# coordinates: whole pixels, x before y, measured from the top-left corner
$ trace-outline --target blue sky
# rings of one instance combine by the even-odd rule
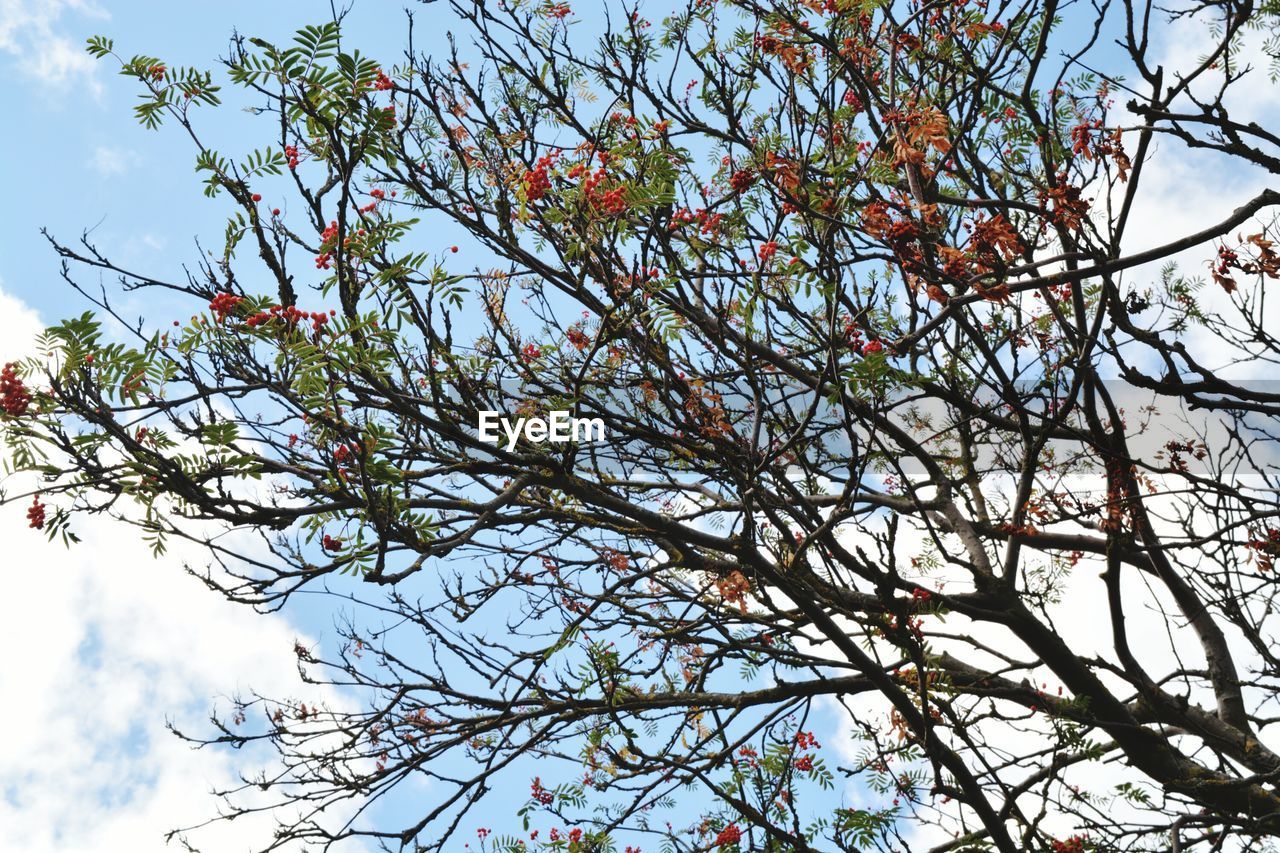
[[[85,39],[97,33],[114,37],[118,52],[155,54],[170,64],[213,68],[235,30],[285,43],[298,26],[328,18],[329,2],[230,2],[167,4],[148,2],[54,2],[50,0],[4,0],[3,15],[19,17],[10,7],[31,9],[44,16],[10,31],[0,23],[0,48],[7,84],[0,92],[0,109],[15,119],[5,141],[0,181],[16,204],[6,206],[3,223],[6,238],[0,245],[0,274],[10,292],[53,316],[79,307],[64,288],[52,286],[56,271],[53,254],[40,244],[38,228],[44,225],[64,239],[75,239],[85,227],[125,265],[174,275],[193,253],[193,235],[220,235],[225,211],[218,203],[200,203],[199,183],[193,171],[194,153],[171,128],[145,132],[130,114],[137,92],[135,82],[115,75],[109,62],[94,62],[82,50]],[[368,51],[383,45],[389,63],[395,61],[404,26],[400,3],[362,3],[348,19],[348,34]],[[254,125],[248,115],[224,108],[202,128],[216,146],[235,152]]]
[[[31,732],[29,742],[0,749],[0,850],[161,850],[157,832],[209,813],[214,803],[200,792],[229,780],[260,757],[192,754],[162,730],[167,716],[198,726],[212,698],[251,686],[274,695],[302,695],[290,653],[295,635],[310,644],[333,634],[331,603],[302,600],[282,615],[260,618],[224,603],[181,575],[172,563],[201,556],[178,548],[169,564],[155,563],[129,535],[97,523],[85,524],[86,545],[69,553],[49,548],[10,511],[0,523],[11,539],[10,563],[32,569],[11,578],[0,608],[0,644],[25,651],[0,667],[0,694],[31,696],[26,708],[0,710],[0,727]],[[37,327],[87,307],[59,278],[57,258],[38,233],[41,226],[71,242],[84,230],[123,267],[175,278],[195,255],[195,236],[217,248],[227,206],[204,200],[192,166],[195,154],[172,127],[146,132],[130,115],[137,85],[82,52],[84,40],[95,33],[112,36],[120,53],[152,53],[172,65],[214,66],[234,29],[283,43],[297,26],[329,17],[329,1],[175,3],[72,0],[0,0],[0,113],[9,119],[0,150],[0,183],[8,199],[0,218],[0,359],[13,359]],[[1211,186],[1196,176],[1204,164],[1167,145],[1151,194],[1136,213],[1131,249],[1153,245],[1188,223],[1218,217],[1258,188],[1259,176],[1242,170],[1215,172]],[[394,64],[404,37],[402,3],[362,0],[349,18],[345,36],[365,51]],[[248,114],[224,108],[202,126],[215,146],[235,154],[253,146],[255,122]],[[180,308],[149,292],[145,300],[122,296],[125,314],[165,319]],[[244,850],[256,828],[245,823],[228,829],[207,849]],[[434,6],[419,8],[419,38],[443,38]],[[1274,121],[1279,97],[1263,91],[1250,108],[1261,122]],[[1194,33],[1167,45],[1169,55],[1194,55]]]
[[[8,601],[44,599],[42,609],[0,610],[1,638],[51,648],[21,671],[0,668],[0,689],[40,677],[39,718],[25,723],[51,730],[11,753],[0,753],[0,824],[11,828],[0,849],[57,850],[163,849],[157,833],[213,813],[214,801],[198,792],[228,784],[237,770],[254,770],[266,754],[216,755],[189,752],[162,729],[166,718],[197,734],[213,699],[251,688],[272,696],[304,696],[292,669],[293,638],[310,645],[333,638],[333,599],[301,595],[282,613],[259,618],[216,599],[177,570],[182,559],[198,565],[202,555],[180,547],[163,561],[152,561],[128,532],[90,521],[80,531],[87,543],[68,552],[47,546],[15,516],[10,521],[27,557],[57,575],[30,579],[30,588]],[[115,262],[130,271],[178,279],[197,256],[194,238],[218,250],[227,208],[225,199],[205,200],[193,169],[194,151],[176,126],[147,131],[131,116],[137,81],[116,75],[111,60],[94,62],[82,50],[88,36],[108,35],[121,55],[149,54],[168,64],[215,68],[233,31],[286,44],[297,27],[328,19],[328,1],[169,4],[75,0],[0,0],[0,75],[12,84],[0,88],[0,114],[14,118],[0,161],[0,183],[14,202],[5,206],[0,256],[0,309],[13,306],[9,323],[0,320],[0,357],[14,359],[38,326],[89,308],[58,276],[58,259],[39,229],[73,244],[83,232]],[[346,42],[393,65],[406,34],[401,3],[358,2],[343,28]],[[239,92],[226,91],[231,104],[196,116],[204,140],[231,157],[260,145],[265,121],[240,110]],[[162,325],[191,311],[157,290],[131,296],[104,282],[123,315]],[[256,828],[239,820],[235,826],[192,838],[218,850],[247,848]],[[436,6],[418,8],[417,44],[444,43]],[[87,705],[113,708],[108,724],[85,726],[80,710]],[[505,813],[524,799],[527,775],[513,774],[519,794],[503,799]],[[408,789],[379,810],[386,816],[422,792]],[[427,242],[461,243],[463,236],[429,231]],[[820,708],[808,725],[829,743]],[[500,832],[515,827],[490,811],[487,824]],[[319,691],[322,701],[342,702],[332,691]],[[93,286],[93,274],[77,271],[78,281]],[[72,798],[67,779],[80,782]]]
[[[11,539],[7,564],[34,569],[10,579],[0,609],[0,643],[30,652],[11,655],[0,670],[0,693],[29,699],[3,712],[5,724],[29,733],[0,752],[0,850],[165,850],[161,832],[208,818],[216,808],[208,789],[233,784],[240,770],[252,771],[267,760],[266,754],[193,752],[164,730],[166,719],[196,734],[215,700],[253,687],[269,695],[339,703],[342,697],[299,684],[292,648],[296,637],[309,646],[332,635],[332,604],[311,605],[305,596],[285,614],[263,617],[221,601],[179,570],[184,560],[198,566],[203,555],[181,546],[162,562],[152,561],[131,533],[93,520],[83,524],[84,545],[65,552],[25,528],[16,509],[0,522]],[[0,356],[18,358],[39,326],[88,308],[59,278],[57,257],[38,232],[42,226],[71,243],[85,230],[125,268],[176,277],[195,256],[195,236],[217,248],[226,207],[204,199],[192,167],[195,153],[171,127],[149,133],[130,115],[137,85],[82,52],[85,39],[98,33],[114,38],[119,52],[156,54],[169,64],[214,67],[234,30],[285,42],[296,27],[329,18],[328,2],[95,3],[78,0],[0,0],[0,110],[8,119],[0,160],[0,182],[7,200],[0,224]],[[383,45],[390,63],[401,44],[404,18],[397,3],[363,3],[348,19],[348,34],[367,50]],[[247,143],[252,117],[233,108],[221,110],[203,128],[215,146],[238,154]],[[264,822],[248,820],[198,836],[205,849],[242,850],[270,831]],[[153,292],[141,297],[116,296],[126,315],[164,321],[178,309]]]
[[[202,791],[231,784],[237,771],[254,771],[269,755],[192,753],[163,729],[170,718],[189,733],[199,734],[212,701],[244,690],[342,703],[333,691],[313,691],[298,684],[291,652],[295,635],[308,647],[334,638],[334,601],[326,596],[297,596],[283,613],[256,617],[213,596],[177,570],[184,560],[200,566],[202,554],[182,546],[154,562],[129,532],[94,520],[77,526],[86,543],[68,552],[48,545],[23,525],[16,510],[7,521],[21,542],[21,559],[50,571],[11,591],[10,609],[0,609],[1,641],[30,643],[50,651],[0,670],[0,690],[35,682],[36,708],[14,723],[39,730],[31,742],[0,754],[0,822],[9,830],[0,850],[163,849],[159,833],[212,815],[216,802]],[[174,125],[148,132],[131,116],[137,81],[116,75],[111,60],[94,62],[82,50],[89,35],[110,36],[119,54],[152,54],[168,64],[214,68],[233,31],[286,44],[298,26],[328,19],[329,2],[161,4],[70,0],[0,0],[0,75],[12,83],[0,89],[0,111],[14,119],[0,163],[0,183],[15,202],[5,207],[0,255],[0,309],[9,309],[9,321],[0,320],[0,357],[14,359],[39,326],[90,308],[59,278],[57,255],[39,233],[43,227],[68,244],[84,233],[119,266],[154,277],[179,279],[197,256],[195,237],[216,251],[225,224],[226,200],[206,201],[193,168],[194,150]],[[401,4],[358,2],[343,28],[345,42],[394,65],[403,44],[405,21]],[[238,109],[239,92],[226,91],[233,105],[196,115],[203,140],[231,157],[260,145],[265,121]],[[160,326],[191,311],[161,291],[123,295],[110,280],[102,282],[123,315]],[[192,838],[209,849],[247,849],[263,829],[249,820]],[[500,832],[516,827],[509,822],[537,768],[512,774],[519,793],[501,798],[503,814],[486,813],[484,823]],[[400,824],[408,812],[396,813],[423,792],[410,785],[377,811]],[[429,25],[435,7],[419,8],[418,44],[443,43],[445,29]],[[465,242],[460,235],[432,231],[423,236],[430,243]],[[92,724],[83,717],[84,707],[106,708],[110,715]],[[827,741],[819,710],[809,725]],[[76,270],[77,281],[93,287],[94,274]],[[19,605],[40,598],[39,609]]]

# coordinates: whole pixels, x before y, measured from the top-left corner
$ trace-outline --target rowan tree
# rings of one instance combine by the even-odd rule
[[[193,741],[274,747],[279,761],[226,796],[225,816],[271,809],[281,822],[263,849],[357,841],[418,850],[1001,850],[1270,850],[1279,831],[1275,558],[1280,554],[1275,387],[1227,377],[1263,374],[1280,359],[1276,312],[1266,305],[1280,262],[1272,242],[1280,137],[1239,112],[1270,79],[1278,11],[1273,2],[907,2],[698,0],[658,18],[633,5],[456,1],[410,13],[400,55],[369,57],[345,42],[341,18],[302,28],[288,45],[237,36],[217,72],[176,67],[95,37],[88,50],[142,87],[137,118],[192,145],[205,196],[228,213],[222,243],[174,281],[122,269],[109,247],[49,239],[93,311],[48,329],[30,359],[6,368],[0,387],[10,467],[40,480],[8,495],[50,539],[73,539],[78,516],[104,513],[139,527],[160,555],[177,538],[206,548],[208,564],[187,567],[220,595],[268,611],[303,591],[330,595],[343,627],[331,647],[295,649],[306,678],[340,687],[350,706],[316,707],[282,696],[242,696]],[[1134,248],[1158,153],[1201,157],[1205,167],[1258,177],[1230,215]],[[527,419],[560,410],[605,424],[603,441],[482,441],[476,419],[487,410]],[[255,111],[262,139],[234,153],[210,149],[201,130],[237,106]],[[190,319],[123,316],[112,295],[141,289],[181,300]],[[1205,53],[1168,68],[1168,40],[1192,27]],[[427,52],[415,39],[427,18],[449,47]],[[83,283],[96,272],[117,283],[101,292]]]

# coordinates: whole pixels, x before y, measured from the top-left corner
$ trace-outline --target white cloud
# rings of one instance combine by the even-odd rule
[[[1233,119],[1243,124],[1254,121],[1265,127],[1270,127],[1280,103],[1280,89],[1269,78],[1273,62],[1269,46],[1270,34],[1266,26],[1243,30],[1237,40],[1231,67],[1233,74],[1250,69],[1244,78],[1231,84],[1222,95],[1222,101]],[[1215,49],[1220,40],[1219,30],[1209,26],[1211,17],[1221,14],[1207,7],[1201,14],[1181,17],[1160,30],[1157,35],[1158,42],[1153,50],[1166,72],[1165,81],[1187,76],[1199,68],[1211,50]],[[1212,103],[1224,82],[1225,65],[1217,63],[1190,88],[1201,103]],[[1184,99],[1181,105],[1189,106]]]
[[[109,177],[125,173],[137,162],[138,157],[135,151],[104,146],[96,146],[89,160],[90,167],[102,177]]]
[[[171,829],[198,823],[216,814],[218,802],[208,791],[234,786],[241,775],[270,765],[270,756],[260,751],[194,750],[164,729],[168,719],[193,735],[207,730],[207,713],[219,698],[242,690],[339,706],[342,697],[301,684],[293,651],[295,638],[309,646],[282,615],[262,615],[224,601],[179,568],[184,561],[201,566],[202,553],[193,546],[175,548],[166,558],[155,560],[133,530],[104,519],[81,519],[75,525],[84,542],[68,550],[28,528],[20,505],[0,507],[0,535],[5,543],[4,595],[0,597],[0,647],[6,652],[0,671],[0,729],[9,733],[0,745],[0,849],[53,853],[168,850],[163,835]],[[234,850],[258,849],[271,835],[271,818],[255,816],[217,824],[190,837],[200,849]],[[36,314],[0,289],[0,360],[23,356],[41,327]],[[3,485],[11,495],[25,488],[11,479]]]
[[[1184,143],[1169,135],[1155,137],[1124,240],[1125,252],[1151,249],[1226,220],[1235,210],[1258,195],[1274,181],[1265,169],[1219,152],[1188,148]],[[1274,127],[1280,116],[1280,87],[1268,84],[1269,63],[1265,31],[1245,31],[1236,56],[1236,70],[1251,69],[1247,75],[1227,88],[1221,99],[1232,119],[1242,124],[1255,122],[1262,127]],[[1268,364],[1242,358],[1243,351],[1224,344],[1221,328],[1216,323],[1208,326],[1191,325],[1180,339],[1197,362],[1225,379],[1237,381],[1270,377]],[[1202,18],[1188,17],[1174,22],[1162,31],[1163,42],[1154,49],[1168,80],[1192,72],[1217,42]],[[1197,295],[1198,307],[1207,312],[1217,312],[1233,323],[1239,316],[1229,297],[1208,275],[1219,241],[1190,248],[1172,257],[1182,275],[1209,281]],[[1274,225],[1276,208],[1266,208],[1222,237],[1222,244],[1234,245],[1241,237]],[[1208,72],[1191,87],[1197,98],[1210,104],[1224,81],[1221,69]],[[1161,262],[1135,269],[1122,276],[1122,283],[1140,288],[1157,283]],[[1274,332],[1275,311],[1269,309],[1263,319]],[[1268,155],[1278,153],[1264,143],[1254,143]],[[1200,137],[1209,137],[1208,128],[1191,127]],[[1245,291],[1254,285],[1247,277],[1240,277]],[[1193,113],[1198,112],[1183,100],[1179,107]]]
[[[36,336],[42,329],[38,315],[29,307],[3,290],[3,281],[0,281],[0,361],[14,361],[28,354]]]
[[[73,41],[56,27],[65,12],[97,18],[110,17],[101,7],[87,0],[0,0],[0,51],[9,54],[22,72],[50,84],[63,86],[77,80],[86,84],[95,95],[101,93],[101,85],[96,79],[95,61],[86,54],[81,45]]]

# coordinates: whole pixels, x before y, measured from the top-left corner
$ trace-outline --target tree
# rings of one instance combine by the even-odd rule
[[[229,599],[272,610],[306,589],[355,610],[334,650],[296,649],[304,673],[357,696],[354,709],[314,708],[283,697],[244,697],[196,742],[273,745],[281,764],[226,795],[228,814],[275,808],[283,822],[263,848],[365,837],[393,849],[608,850],[1112,850],[1269,849],[1280,832],[1280,758],[1274,750],[1277,517],[1276,391],[1223,374],[1226,358],[1263,372],[1280,354],[1267,288],[1280,273],[1270,222],[1280,194],[1263,188],[1225,217],[1136,252],[1131,235],[1157,147],[1200,154],[1214,167],[1280,176],[1280,138],[1239,114],[1239,89],[1267,82],[1248,57],[1276,58],[1274,3],[1108,4],[698,0],[656,22],[632,7],[454,0],[448,49],[428,56],[412,40],[398,66],[345,46],[340,19],[302,29],[288,47],[238,37],[219,77],[91,40],[90,51],[142,86],[141,123],[177,125],[195,146],[206,195],[229,210],[224,247],[179,282],[127,272],[94,244],[53,242],[68,280],[97,310],[48,329],[32,359],[7,368],[0,386],[11,467],[40,474],[39,491],[10,495],[51,538],[72,538],[77,515],[106,512],[142,529],[159,554],[174,536],[207,546],[211,563],[189,569]],[[260,117],[269,146],[231,156],[205,147],[200,121],[221,103],[223,74]],[[123,289],[165,288],[197,312],[188,323],[126,318],[77,278],[84,269],[112,274]],[[603,423],[604,440],[481,439],[479,413],[531,419],[559,412]],[[1207,47],[1175,73],[1154,48],[1189,21]],[[391,820],[371,809],[417,777],[431,783]],[[814,715],[838,712],[848,744],[819,743]],[[109,338],[103,317],[125,323],[132,340]],[[1208,280],[1173,263],[1208,263]],[[443,246],[444,223],[469,239]]]

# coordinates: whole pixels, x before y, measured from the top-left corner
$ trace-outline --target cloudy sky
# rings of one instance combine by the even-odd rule
[[[185,555],[178,547],[163,561],[154,560],[132,532],[89,520],[77,524],[84,543],[67,551],[27,528],[20,508],[4,507],[0,519],[5,553],[1,605],[0,730],[9,734],[0,745],[0,851],[164,850],[163,832],[208,817],[216,807],[208,789],[233,784],[237,773],[259,767],[261,754],[192,750],[164,730],[166,720],[196,730],[218,699],[250,686],[271,696],[303,696],[292,651],[295,642],[324,642],[330,615],[299,608],[265,617],[223,602],[179,570]],[[55,255],[38,235],[42,226],[68,241],[86,231],[124,267],[175,275],[194,253],[193,236],[221,234],[221,207],[201,203],[189,150],[168,134],[143,132],[129,115],[135,88],[83,53],[84,39],[98,33],[114,37],[121,52],[159,54],[167,63],[211,66],[234,29],[282,41],[297,25],[326,17],[328,1],[171,3],[74,0],[0,0],[0,114],[6,117],[0,181],[6,192],[0,231],[0,362],[19,357],[41,325],[86,308],[59,280]],[[1134,248],[1150,246],[1193,225],[1220,218],[1260,188],[1261,176],[1242,170],[1205,172],[1217,168],[1166,145],[1135,218]],[[396,4],[359,3],[349,30],[361,43],[398,51],[403,26]],[[238,820],[199,837],[202,845],[218,851],[247,849],[262,827]],[[1278,90],[1254,89],[1246,118],[1275,121]],[[1194,57],[1199,33],[1186,27],[1164,46],[1167,57]],[[224,109],[213,136],[232,141],[245,117]],[[142,314],[144,306],[124,296],[124,312]],[[165,311],[164,303],[149,302],[146,312]]]
[[[0,514],[4,551],[1,601],[0,728],[0,851],[164,851],[164,832],[209,818],[217,808],[209,790],[234,784],[239,772],[254,772],[267,757],[259,753],[191,749],[166,730],[166,720],[191,732],[203,731],[211,707],[250,686],[268,695],[340,699],[303,688],[297,673],[294,643],[315,644],[331,633],[331,615],[300,608],[266,617],[224,602],[180,570],[184,558],[200,565],[200,555],[178,549],[155,561],[133,531],[87,520],[76,522],[83,544],[67,550],[27,528],[21,506],[5,506]],[[59,280],[56,257],[38,234],[41,226],[72,242],[86,229],[125,266],[174,274],[194,253],[193,236],[221,233],[216,205],[202,203],[189,152],[171,135],[147,133],[129,115],[135,89],[82,51],[88,35],[113,36],[122,52],[160,54],[168,62],[210,66],[225,50],[233,28],[278,39],[305,22],[327,17],[329,5],[324,3],[219,3],[89,2],[85,0],[0,0],[0,114],[6,116],[0,183],[5,189],[0,246],[0,363],[22,356],[41,325],[87,309]],[[203,850],[236,851],[263,837],[263,823],[237,819],[191,837]],[[379,20],[356,16],[353,27],[398,29],[398,14]],[[214,134],[232,135],[236,114]],[[143,305],[124,302],[126,313],[143,313]],[[22,484],[8,481],[6,491],[21,491]]]

